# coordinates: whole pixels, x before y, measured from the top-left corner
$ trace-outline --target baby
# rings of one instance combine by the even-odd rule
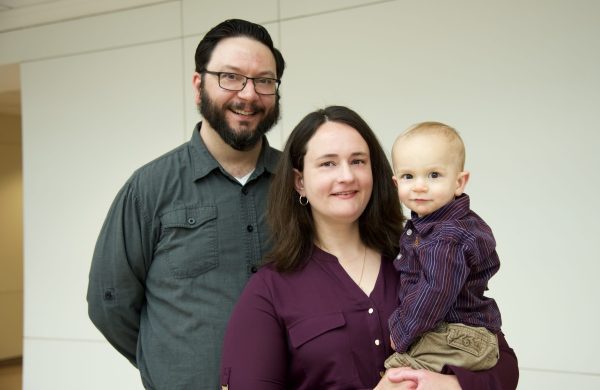
[[[469,197],[464,192],[470,173],[464,170],[465,150],[461,137],[452,127],[436,122],[423,122],[408,129],[396,139],[392,151],[394,179],[400,201],[412,212],[400,240],[400,252],[394,262],[400,278],[399,305],[389,320],[392,346],[396,352],[386,360],[386,368],[406,366],[440,372],[445,364],[473,370],[481,370],[493,367],[498,359],[497,333],[501,331],[501,314],[495,301],[484,296],[488,281],[499,269],[499,259],[495,249],[495,240],[489,226],[470,209]]]

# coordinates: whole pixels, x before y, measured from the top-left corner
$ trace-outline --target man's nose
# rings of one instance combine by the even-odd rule
[[[243,89],[239,91],[238,92],[238,96],[243,99],[248,100],[250,100],[258,98],[258,95],[255,90],[255,85],[253,80],[249,79],[248,79]]]

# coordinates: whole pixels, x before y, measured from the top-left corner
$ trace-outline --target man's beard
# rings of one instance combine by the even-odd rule
[[[200,88],[200,102],[198,108],[202,116],[220,136],[224,142],[233,148],[240,151],[247,151],[253,148],[262,138],[277,122],[279,118],[279,95],[276,96],[275,104],[270,112],[259,122],[254,130],[248,129],[241,131],[237,131],[230,127],[225,117],[225,111],[229,109],[234,109],[242,110],[246,108],[243,104],[235,104],[231,103],[222,108],[216,105],[203,88]],[[249,109],[257,114],[265,112],[265,109],[252,104]]]

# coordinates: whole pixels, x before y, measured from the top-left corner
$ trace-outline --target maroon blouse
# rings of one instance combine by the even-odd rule
[[[333,256],[314,246],[312,257],[303,270],[289,274],[281,274],[269,267],[264,267],[251,278],[234,309],[226,331],[221,368],[221,384],[229,386],[229,390],[372,389],[379,381],[385,359],[393,352],[390,347],[387,319],[397,306],[398,276],[390,259],[383,259],[373,292],[368,296],[356,285]],[[499,334],[501,354],[499,362],[493,369],[474,373],[457,368],[447,367],[447,372],[456,374],[463,389],[515,389],[518,377],[517,357]]]

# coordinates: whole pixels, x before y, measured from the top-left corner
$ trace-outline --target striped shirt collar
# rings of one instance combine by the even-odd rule
[[[464,193],[434,212],[423,217],[419,217],[415,212],[411,212],[411,219],[409,222],[414,226],[417,231],[422,231],[424,227],[432,223],[436,223],[460,219],[470,212],[470,197],[465,193]]]

